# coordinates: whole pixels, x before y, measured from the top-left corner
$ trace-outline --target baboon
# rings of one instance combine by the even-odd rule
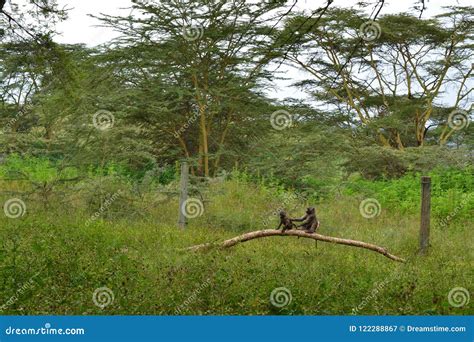
[[[314,207],[311,207],[307,208],[306,213],[302,218],[297,219],[293,219],[290,221],[300,222],[304,222],[300,225],[296,227],[298,228],[303,228],[306,232],[311,233],[312,233],[316,232],[320,225],[320,223],[317,218],[316,215],[315,209]]]
[[[279,230],[282,225],[283,227],[282,231],[291,230],[292,228],[296,228],[296,226],[288,216],[285,211],[281,210],[279,213],[280,217],[280,223],[276,230]]]

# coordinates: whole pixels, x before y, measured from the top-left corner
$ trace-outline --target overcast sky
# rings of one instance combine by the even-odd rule
[[[121,14],[126,15],[130,12],[131,0],[58,0],[60,7],[65,6],[71,9],[69,13],[69,19],[59,24],[58,29],[60,33],[56,40],[62,43],[82,43],[92,46],[106,42],[115,36],[113,31],[107,28],[97,27],[99,22],[95,19],[87,15],[90,14],[97,15],[101,13],[114,15]],[[283,66],[281,69],[290,80],[286,81],[276,81],[275,88],[269,95],[275,98],[282,99],[287,97],[306,98],[306,96],[293,87],[288,87],[291,83],[305,78],[305,74],[295,69]],[[442,6],[456,5],[467,6],[471,5],[472,0],[426,0],[427,9],[423,13],[424,18],[431,17],[442,12]],[[415,0],[386,0],[383,8],[379,16],[388,13],[396,13],[410,11],[414,11]],[[325,4],[326,0],[299,0],[296,7],[301,10],[311,11]],[[356,5],[357,0],[335,0],[331,7],[352,7]],[[15,0],[16,4],[27,0]],[[366,8],[372,11],[373,5]],[[377,0],[368,0],[375,4]],[[289,1],[290,4],[294,1]]]
[[[97,15],[101,13],[110,14],[126,14],[130,13],[131,0],[57,0],[60,5],[71,9],[68,20],[59,24],[58,28],[62,35],[58,37],[58,41],[66,43],[85,43],[89,45],[96,45],[107,41],[114,36],[112,32],[106,28],[95,27],[99,22],[87,14],[92,14]],[[442,12],[442,6],[457,5],[463,5],[467,6],[471,4],[472,0],[427,0],[427,9],[423,12],[423,17],[427,18]],[[388,13],[396,13],[406,11],[413,11],[413,6],[416,0],[387,0],[379,16]],[[325,4],[326,0],[299,0],[296,7],[301,10],[313,10]],[[355,6],[358,0],[335,0],[331,7],[351,7]],[[367,6],[371,10],[374,6]],[[367,0],[374,2],[374,0]]]

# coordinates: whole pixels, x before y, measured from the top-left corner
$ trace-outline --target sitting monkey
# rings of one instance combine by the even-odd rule
[[[281,210],[279,213],[280,217],[280,223],[276,230],[279,230],[282,225],[283,227],[282,232],[286,231],[287,230],[291,230],[292,228],[296,228],[296,226],[288,216],[285,211]]]
[[[297,227],[300,227],[308,233],[315,233],[320,226],[320,223],[317,218],[316,215],[315,209],[314,207],[310,207],[306,209],[306,214],[302,218],[296,219],[292,219],[291,221],[299,222],[303,222],[302,224]]]

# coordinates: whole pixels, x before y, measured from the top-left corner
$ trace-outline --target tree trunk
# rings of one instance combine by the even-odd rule
[[[209,164],[208,143],[208,136],[206,123],[206,119],[205,106],[200,105],[200,123],[202,142],[202,154],[203,158],[204,174],[205,177],[209,177]]]
[[[202,136],[202,132],[200,129],[199,134],[199,138],[198,157],[198,173],[201,177],[202,176],[203,162],[203,145],[202,140],[203,142]]]
[[[400,262],[406,262],[403,258],[390,254],[385,248],[372,244],[360,241],[340,238],[327,236],[313,233],[314,234],[307,233],[303,231],[293,230],[284,232],[274,229],[269,230],[263,230],[251,232],[226,240],[220,243],[206,243],[189,247],[184,250],[195,251],[213,248],[228,248],[244,242],[259,238],[274,236],[295,236],[313,239],[317,241],[322,241],[339,244],[368,249],[381,254],[392,260]]]
[[[404,149],[404,148],[401,138],[400,134],[397,130],[396,133],[396,140],[398,149],[403,151]]]

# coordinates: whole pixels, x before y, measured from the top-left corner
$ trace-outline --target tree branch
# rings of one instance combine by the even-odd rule
[[[400,262],[405,262],[405,259],[399,257],[391,254],[384,248],[376,245],[360,241],[333,237],[317,234],[312,234],[304,232],[305,231],[292,230],[284,232],[272,229],[270,230],[263,230],[246,233],[219,243],[206,243],[193,246],[184,249],[191,251],[205,250],[213,248],[228,248],[244,242],[259,238],[274,236],[296,236],[333,243],[340,244],[367,249],[381,254],[390,259]]]

